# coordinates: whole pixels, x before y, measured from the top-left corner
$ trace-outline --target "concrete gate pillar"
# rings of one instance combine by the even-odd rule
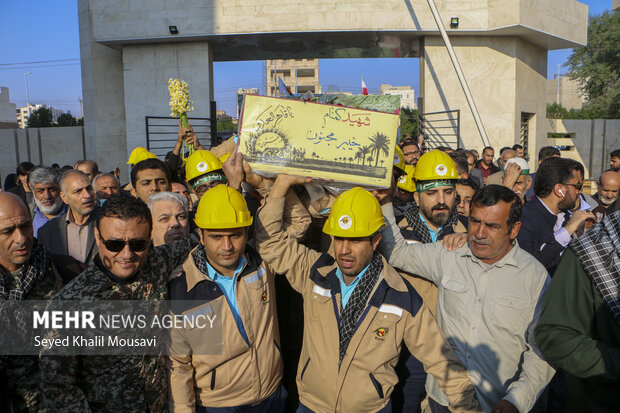
[[[168,78],[177,78],[185,81],[189,84],[190,98],[194,104],[195,111],[190,112],[189,117],[210,117],[210,103],[213,99],[213,66],[212,49],[207,41],[199,42],[169,43],[155,43],[123,46],[122,53],[124,88],[124,114],[126,121],[126,150],[128,154],[137,146],[146,147],[146,133],[145,116],[170,116]]]
[[[545,96],[545,89],[547,62],[547,51],[518,37],[495,37],[451,36],[452,44],[465,76],[491,144],[496,150],[496,155],[501,147],[520,143],[522,115],[528,119],[526,123],[529,129],[528,150],[531,156],[531,166],[533,170],[537,155],[536,136],[542,136],[545,130],[544,120],[546,115]],[[424,37],[421,61],[421,94],[424,98],[424,113],[457,109],[461,110],[461,133],[462,144],[465,148],[481,150],[483,145],[472,115],[443,41],[440,36]],[[442,132],[433,130],[427,132],[431,134]]]

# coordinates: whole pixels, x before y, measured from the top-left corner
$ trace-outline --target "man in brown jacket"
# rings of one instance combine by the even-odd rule
[[[341,194],[334,203],[323,231],[334,237],[334,257],[311,250],[293,240],[283,228],[282,218],[285,198],[291,186],[308,182],[307,178],[279,175],[255,224],[258,251],[275,272],[285,274],[293,288],[304,296],[304,341],[297,374],[300,402],[299,412],[391,412],[390,396],[398,378],[394,370],[403,344],[424,364],[426,371],[435,376],[450,399],[450,408],[454,411],[476,411],[480,409],[466,372],[441,334],[429,311],[411,285],[396,272],[376,250],[385,224],[378,201],[367,191],[358,187]]]
[[[172,331],[171,372],[171,389],[170,412],[235,412],[272,413],[283,412],[287,394],[281,384],[282,374],[282,361],[276,311],[274,274],[257,253],[247,245],[248,232],[253,220],[243,197],[237,190],[221,184],[206,191],[199,204],[195,220],[202,243],[192,251],[183,266],[182,274],[170,282],[169,287],[173,313],[187,317],[200,314],[221,322],[221,335],[209,329],[176,329]]]

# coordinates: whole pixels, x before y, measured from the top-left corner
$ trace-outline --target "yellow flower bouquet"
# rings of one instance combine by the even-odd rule
[[[187,112],[188,112],[194,109],[193,104],[189,99],[189,90],[186,82],[170,78],[168,82],[168,88],[170,96],[169,107],[170,105],[171,112],[170,116],[176,118],[180,118],[183,128],[188,128],[189,126],[187,116]],[[184,160],[185,148],[187,148],[189,155],[195,151],[192,144],[186,146],[185,142],[183,144],[182,157]]]

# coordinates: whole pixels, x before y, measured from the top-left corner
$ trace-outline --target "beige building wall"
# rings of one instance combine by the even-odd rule
[[[559,98],[559,102],[565,109],[581,109],[585,101],[584,96],[579,87],[579,83],[566,77],[563,76],[558,79],[553,79],[547,80],[546,87],[546,103],[549,104],[558,103],[558,96]]]
[[[321,94],[321,87],[319,83],[319,59],[276,59],[276,60],[266,60],[266,78],[267,96],[279,96],[278,88],[279,84],[278,78],[281,78],[285,84],[293,94],[302,94],[308,91],[317,94]]]
[[[498,151],[502,146],[511,146],[521,141],[521,114],[531,114],[529,122],[529,150],[536,147],[536,137],[544,132],[544,124],[537,120],[545,117],[544,89],[546,71],[547,51],[517,37],[470,37],[460,36],[451,38],[452,44],[479,112],[491,145]],[[421,64],[425,113],[460,109],[460,122],[461,146],[481,151],[484,146],[443,41],[440,37],[425,37],[424,52]],[[433,138],[440,139],[441,129],[425,131]],[[452,146],[456,145],[452,142],[448,142]]]

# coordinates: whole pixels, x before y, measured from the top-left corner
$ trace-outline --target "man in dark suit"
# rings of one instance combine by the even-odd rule
[[[30,188],[28,184],[28,176],[31,171],[35,168],[35,165],[29,162],[21,162],[17,167],[16,171],[17,177],[17,185],[9,190],[8,191],[20,197],[25,204],[30,208],[33,203],[33,195]]]
[[[535,197],[524,205],[522,213],[522,226],[517,238],[519,245],[542,263],[552,276],[560,260],[561,256],[571,239],[572,234],[584,229],[586,219],[595,220],[594,214],[587,210],[576,211],[571,216],[569,211],[574,209],[583,185],[583,166],[578,162],[567,158],[551,157],[542,162],[537,172],[537,177],[535,183]]]
[[[68,255],[83,263],[89,264],[98,252],[94,236],[94,229],[96,225],[95,192],[87,175],[77,170],[69,170],[60,177],[60,194],[62,199],[69,207],[66,213],[49,221],[38,231],[38,241],[45,246],[53,253]]]

